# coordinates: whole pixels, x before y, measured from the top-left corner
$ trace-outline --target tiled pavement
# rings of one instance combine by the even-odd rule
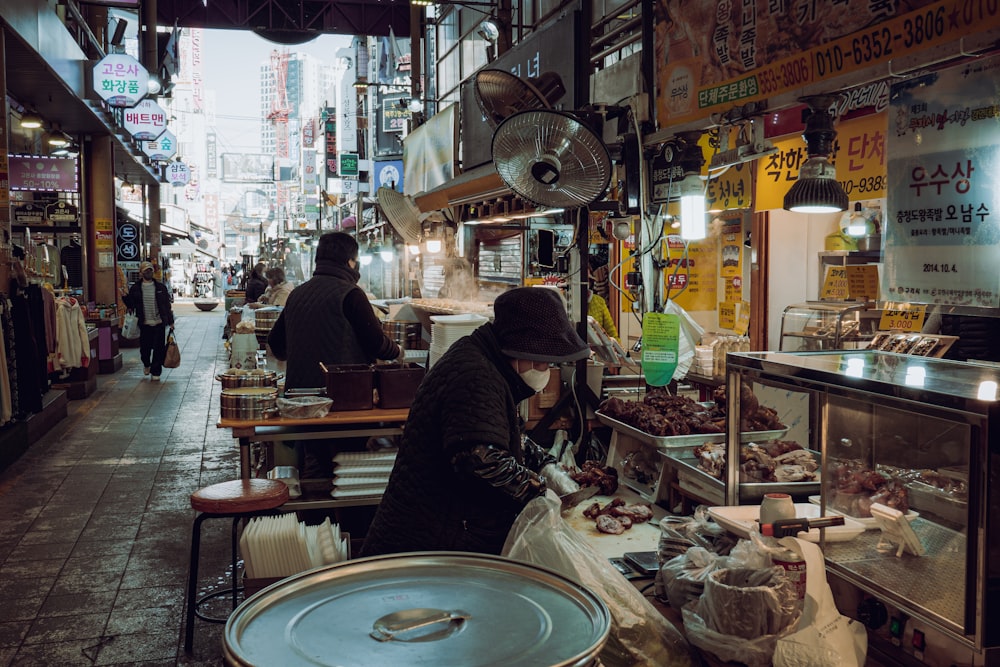
[[[98,390],[83,400],[69,401],[69,414],[0,475],[0,665],[76,666],[97,665],[222,665],[222,625],[197,622],[193,655],[183,651],[183,614],[192,512],[188,495],[202,486],[238,477],[238,451],[228,431],[217,429],[219,384],[213,377],[227,367],[222,335],[225,314],[220,307],[205,313],[189,303],[175,303],[177,338],[182,350],[182,366],[165,370],[158,384],[143,376],[137,348],[123,349],[123,367],[117,373],[98,376]],[[200,583],[203,590],[228,585],[229,521],[205,522]]]

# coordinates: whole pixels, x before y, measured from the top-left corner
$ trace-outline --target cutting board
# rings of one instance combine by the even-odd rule
[[[609,558],[622,556],[624,552],[641,551],[656,551],[660,535],[659,521],[667,512],[653,504],[654,518],[648,522],[634,525],[619,536],[603,533],[597,530],[595,520],[583,515],[583,511],[595,502],[599,503],[603,507],[615,497],[620,497],[629,504],[639,503],[648,504],[638,495],[628,489],[622,489],[613,496],[598,495],[563,513],[563,520],[602,555]]]

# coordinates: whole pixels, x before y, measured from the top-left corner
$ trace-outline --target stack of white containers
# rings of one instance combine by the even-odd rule
[[[459,339],[470,334],[477,328],[489,320],[486,316],[474,314],[460,314],[456,315],[435,315],[429,316],[432,322],[431,339],[427,367],[430,368],[436,360],[441,358],[450,346]]]
[[[363,497],[379,497],[384,493],[396,456],[396,449],[371,452],[342,452],[334,456],[334,475],[331,496],[337,499],[343,499]]]

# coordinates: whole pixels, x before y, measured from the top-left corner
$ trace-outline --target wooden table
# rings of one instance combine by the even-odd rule
[[[219,418],[216,427],[231,429],[234,438],[238,438],[240,450],[240,471],[242,479],[249,479],[251,475],[250,454],[249,448],[251,441],[257,440],[270,442],[346,438],[365,436],[400,435],[409,413],[409,408],[395,408],[331,412],[323,418],[294,419],[280,417],[271,419],[245,420]]]

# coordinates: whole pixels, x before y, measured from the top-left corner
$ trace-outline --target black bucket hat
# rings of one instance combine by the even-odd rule
[[[569,320],[562,297],[556,291],[542,287],[524,287],[510,290],[497,297],[494,303],[494,316],[493,329],[502,353],[513,358],[552,363],[572,362],[589,357],[590,349],[586,342],[580,338]]]

